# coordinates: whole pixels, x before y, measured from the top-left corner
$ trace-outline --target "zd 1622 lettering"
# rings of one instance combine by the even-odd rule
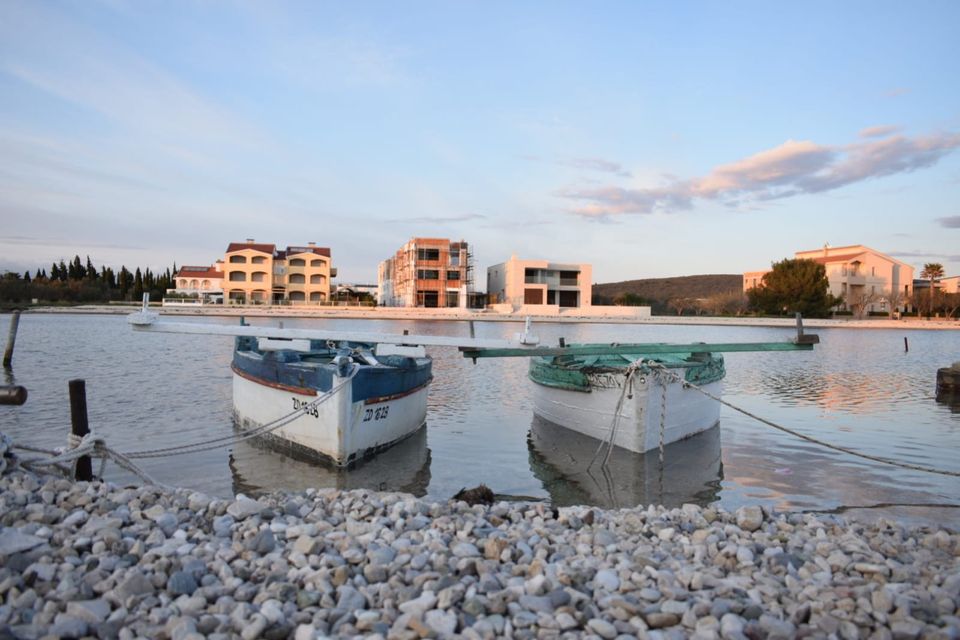
[[[364,411],[363,422],[381,420],[387,417],[389,410],[389,406],[385,406],[374,409],[367,409]]]

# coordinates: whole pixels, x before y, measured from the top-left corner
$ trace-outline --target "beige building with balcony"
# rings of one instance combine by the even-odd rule
[[[510,304],[516,309],[522,306],[541,305],[554,306],[562,308],[585,308],[591,306],[592,292],[592,266],[588,264],[555,263],[544,260],[521,260],[513,255],[508,261],[489,267],[487,271],[487,285],[488,305]]]
[[[795,259],[808,259],[824,265],[830,293],[845,300],[839,308],[847,310],[852,302],[859,300],[868,302],[865,312],[888,311],[891,306],[900,309],[904,308],[913,292],[914,267],[864,245],[833,247],[828,245],[821,249],[795,252]],[[764,275],[771,270],[746,272],[742,275],[744,292],[761,284]]]
[[[229,243],[223,262],[223,288],[227,302],[235,304],[322,304],[330,300],[331,278],[336,276],[336,269],[332,267],[330,249],[310,243],[306,246],[293,246],[278,251],[274,244],[257,243],[250,239],[243,243]]]

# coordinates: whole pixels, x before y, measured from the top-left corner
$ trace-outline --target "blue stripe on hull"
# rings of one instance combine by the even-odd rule
[[[233,360],[234,367],[249,376],[269,383],[310,389],[325,392],[332,388],[336,366],[331,363],[309,361],[315,357],[319,359],[337,351],[324,349],[322,353],[304,353],[293,351],[258,351],[244,338],[238,338]],[[352,398],[354,402],[403,394],[428,384],[432,378],[432,361],[428,358],[414,358],[398,356],[379,357],[382,366],[375,366],[359,363],[361,367],[352,381]]]

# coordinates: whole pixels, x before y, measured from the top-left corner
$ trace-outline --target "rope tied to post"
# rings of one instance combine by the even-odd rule
[[[74,464],[83,456],[98,457],[101,461],[98,477],[102,480],[107,461],[111,461],[148,484],[166,488],[170,487],[155,480],[133,462],[134,459],[169,457],[211,450],[235,444],[274,432],[330,399],[357,375],[360,366],[354,364],[348,374],[336,385],[316,398],[285,415],[270,422],[250,430],[178,446],[131,452],[121,452],[109,446],[104,438],[92,430],[82,436],[68,432],[67,446],[51,451],[29,446],[12,443],[10,447],[32,452],[48,454],[46,458],[37,457],[17,460],[24,468],[38,472],[48,472],[55,470],[68,477],[73,477],[73,470],[64,465]]]

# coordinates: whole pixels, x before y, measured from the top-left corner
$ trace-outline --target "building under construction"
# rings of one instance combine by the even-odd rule
[[[441,307],[466,308],[471,305],[474,296],[473,285],[473,263],[467,242],[438,238],[413,238],[398,250],[394,256],[380,263],[378,270],[378,300],[382,306],[396,306],[437,308]]]

